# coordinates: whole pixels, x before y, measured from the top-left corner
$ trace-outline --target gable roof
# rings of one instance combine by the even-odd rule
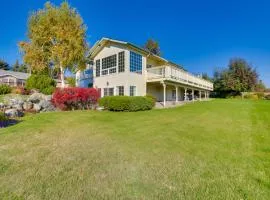
[[[7,75],[12,76],[18,79],[27,80],[25,79],[29,78],[30,74],[28,73],[16,72],[12,71],[2,70],[0,68],[0,78],[1,76],[5,76]]]
[[[103,47],[104,46],[109,42],[117,44],[121,44],[128,47],[136,50],[144,54],[149,55],[150,55],[156,59],[162,61],[179,68],[184,70],[183,66],[177,64],[166,59],[156,55],[145,49],[131,43],[123,41],[117,40],[112,39],[103,37],[101,40],[97,41],[94,45],[90,50],[89,55],[90,58],[95,56]]]

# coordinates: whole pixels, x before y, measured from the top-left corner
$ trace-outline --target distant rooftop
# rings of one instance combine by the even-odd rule
[[[1,70],[0,68],[0,76],[2,76],[9,75],[14,77],[18,79],[26,80],[31,74],[27,73],[20,72],[16,72],[7,70]]]

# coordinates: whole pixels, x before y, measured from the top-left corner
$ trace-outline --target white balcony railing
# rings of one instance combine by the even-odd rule
[[[147,80],[149,81],[153,81],[158,79],[169,80],[181,83],[185,85],[187,85],[212,91],[213,89],[213,83],[196,76],[177,68],[169,66],[160,66],[158,67],[148,68],[147,71]]]

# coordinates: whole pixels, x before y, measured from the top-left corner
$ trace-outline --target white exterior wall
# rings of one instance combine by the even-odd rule
[[[109,44],[111,45],[106,46],[95,56],[94,61],[96,64],[96,60],[100,59],[101,67],[101,72],[102,70],[102,58],[104,58],[112,55],[117,54],[117,66],[116,68],[117,72],[113,74],[106,75],[102,76],[100,72],[100,77],[96,77],[96,67],[94,63],[94,86],[94,87],[102,89],[101,90],[101,96],[104,96],[104,88],[114,88],[114,95],[116,95],[116,87],[119,86],[124,86],[124,94],[129,97],[129,90],[130,86],[136,86],[136,96],[142,96],[146,95],[146,57],[142,55],[142,74],[138,74],[133,72],[130,72],[130,51],[123,47],[115,45]],[[122,72],[118,73],[118,53],[124,51],[125,51],[125,72]],[[133,51],[137,54],[139,52]]]

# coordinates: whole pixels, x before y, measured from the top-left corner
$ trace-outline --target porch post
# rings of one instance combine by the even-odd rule
[[[199,92],[199,96],[200,102],[202,100],[201,97],[201,89]]]
[[[207,98],[207,92],[205,90],[205,101]]]
[[[166,85],[167,84],[163,83],[163,105],[165,108],[166,104]]]
[[[176,99],[175,101],[177,104],[178,100],[178,86],[175,86],[176,90]]]
[[[192,89],[192,100],[194,103],[194,89]]]
[[[184,101],[187,101],[187,88],[183,88],[185,89],[184,97]]]

